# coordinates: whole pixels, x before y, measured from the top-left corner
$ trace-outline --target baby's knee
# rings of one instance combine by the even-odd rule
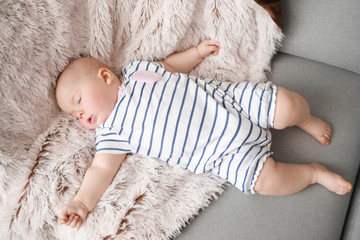
[[[277,187],[275,183],[276,181],[275,179],[277,174],[276,173],[276,163],[273,159],[269,157],[265,162],[262,169],[261,170],[257,180],[254,187],[254,191],[259,194],[264,195],[273,195],[273,193],[277,190],[273,188]]]
[[[304,97],[297,93],[286,89],[278,86],[276,105],[274,124],[275,129],[283,129],[287,127],[296,125],[301,118],[306,115],[310,114],[310,109],[308,104]]]

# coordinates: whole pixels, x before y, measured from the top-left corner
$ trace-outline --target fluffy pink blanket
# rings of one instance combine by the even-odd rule
[[[71,199],[79,188],[84,173],[91,162],[94,151],[94,135],[78,126],[71,117],[61,114],[55,102],[54,91],[57,76],[72,58],[84,54],[96,57],[112,66],[118,73],[129,61],[142,59],[147,60],[161,59],[170,54],[194,46],[204,39],[209,38],[220,41],[222,48],[218,56],[205,59],[191,74],[226,81],[266,81],[266,72],[270,70],[270,61],[282,36],[281,31],[265,10],[251,0],[235,1],[200,0],[126,0],[118,1],[114,0],[94,1],[51,0],[13,1],[0,2],[0,94],[1,98],[0,111],[0,235],[5,239],[165,239],[175,236],[188,221],[222,192],[224,182],[211,174],[194,175],[176,166],[169,166],[155,159],[133,156],[127,158],[113,182],[101,198],[96,208],[90,213],[84,226],[78,231],[57,224],[57,217],[62,205]]]

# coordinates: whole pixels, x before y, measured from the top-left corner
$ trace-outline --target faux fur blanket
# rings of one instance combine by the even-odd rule
[[[57,224],[57,217],[63,204],[71,200],[79,188],[84,174],[91,161],[94,151],[94,133],[81,128],[71,117],[63,115],[58,108],[54,96],[54,90],[57,76],[72,58],[84,54],[98,58],[113,67],[118,74],[127,63],[134,60],[157,60],[177,51],[181,51],[196,45],[203,39],[209,38],[219,41],[222,47],[218,56],[207,57],[191,74],[223,81],[266,81],[266,72],[270,71],[270,61],[282,36],[281,30],[271,19],[270,15],[252,0],[231,1],[203,0],[77,0],[34,0],[30,1],[4,0],[0,2],[0,151],[0,235],[2,239],[167,239],[177,235],[182,227],[203,208],[221,193],[224,182],[211,174],[194,175],[176,166],[170,166],[157,160],[134,155],[127,158],[114,180],[80,230],[71,229]]]

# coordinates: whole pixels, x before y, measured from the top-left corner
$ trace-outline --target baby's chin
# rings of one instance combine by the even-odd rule
[[[97,127],[101,125],[102,124],[93,125],[95,124],[88,125],[90,124],[84,123],[80,121],[81,125],[88,130],[94,131],[94,129],[95,131]]]
[[[88,130],[94,131],[96,128],[97,127],[87,126],[83,124],[81,125]]]

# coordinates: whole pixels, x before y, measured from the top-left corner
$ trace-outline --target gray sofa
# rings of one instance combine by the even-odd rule
[[[229,185],[222,196],[192,220],[176,239],[181,240],[190,240],[265,239],[287,240],[302,239],[330,240],[334,239],[355,240],[360,239],[360,181],[358,175],[360,159],[360,19],[360,6],[357,0],[340,1],[318,0],[282,0],[282,19],[285,37],[280,51],[273,59],[272,70],[269,79],[275,83],[300,93],[308,99],[314,114],[323,118],[333,125],[333,136],[331,144],[326,147],[322,146],[309,136],[295,127],[282,131],[273,131],[273,144],[274,158],[279,161],[304,163],[314,161],[322,163],[332,170],[341,174],[355,185],[352,193],[344,196],[339,196],[318,185],[314,185],[299,193],[285,197],[268,197],[257,195],[246,195]]]

